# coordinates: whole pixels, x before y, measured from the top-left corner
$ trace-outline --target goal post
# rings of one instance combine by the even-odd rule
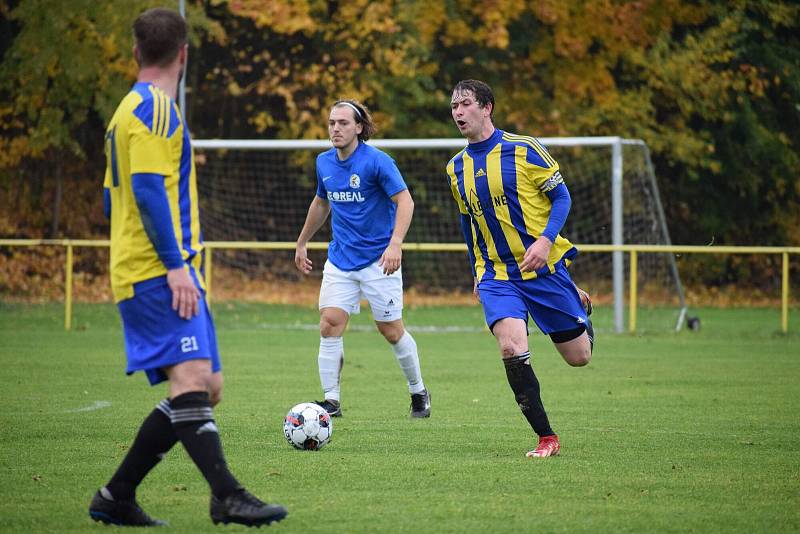
[[[654,211],[657,218],[658,227],[662,230],[662,238],[665,245],[671,246],[672,242],[668,229],[666,218],[661,201],[659,190],[649,148],[643,140],[624,139],[621,143],[638,149],[636,153],[643,159],[643,167],[641,171],[654,193],[652,198]],[[683,287],[674,254],[667,254],[669,267],[675,287],[680,309],[675,325],[675,330],[679,332],[686,318],[687,306]]]
[[[331,147],[329,140],[194,140],[205,240],[214,241],[294,242],[301,228],[316,189],[315,156]],[[558,162],[574,203],[562,234],[578,245],[671,244],[650,156],[644,141],[610,137],[561,137],[539,138]],[[415,215],[405,242],[427,244],[422,251],[412,251],[404,257],[405,284],[421,291],[442,294],[455,290],[471,289],[471,273],[466,263],[466,254],[453,254],[454,244],[462,242],[459,222],[445,170],[446,162],[465,145],[464,139],[439,138],[435,139],[374,139],[368,143],[389,153],[396,161],[415,199]],[[589,285],[591,292],[613,293],[614,331],[624,332],[626,255],[619,250],[609,253],[582,253],[570,269],[577,283]],[[674,307],[675,330],[681,328],[686,309],[682,286],[673,254],[653,253],[641,256],[637,266],[644,293],[649,291]],[[293,251],[257,251],[235,250],[216,254],[214,261],[252,276],[264,276],[290,283],[300,280],[293,266]],[[315,240],[325,242],[331,238],[328,224],[315,235]],[[325,251],[309,251],[313,259],[323,260]]]

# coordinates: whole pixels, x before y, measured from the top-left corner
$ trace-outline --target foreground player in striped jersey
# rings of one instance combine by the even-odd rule
[[[584,366],[590,362],[593,345],[593,330],[588,316],[592,311],[588,295],[574,285],[566,269],[578,250],[559,234],[571,207],[571,199],[556,161],[535,138],[512,134],[495,128],[492,118],[495,102],[490,86],[478,80],[463,80],[454,87],[451,100],[452,118],[469,145],[451,159],[447,167],[452,193],[460,211],[463,231],[475,280],[474,291],[482,303],[486,321],[498,343],[509,382],[520,408],[539,438],[538,446],[526,455],[530,457],[556,456],[560,450],[559,439],[551,427],[540,397],[540,386],[532,366],[527,337],[529,314],[541,331],[549,336],[564,359],[570,366]]]
[[[179,440],[210,485],[211,493],[210,514],[214,523],[234,522],[252,526],[278,521],[287,515],[285,507],[264,503],[245,490],[228,470],[212,409],[221,397],[222,375],[213,322],[205,300],[202,266],[203,244],[200,229],[196,178],[190,137],[174,99],[187,61],[187,26],[182,17],[172,10],[157,8],[142,13],[134,23],[135,56],[140,68],[136,84],[120,103],[106,131],[107,166],[104,187],[106,211],[111,223],[110,275],[113,294],[122,318],[127,360],[127,374],[143,370],[152,385],[168,380],[170,397],[161,401],[143,422],[121,465],[106,485],[95,493],[88,512],[95,521],[126,526],[158,526],[165,523],[148,516],[135,501],[136,489],[147,474]]]

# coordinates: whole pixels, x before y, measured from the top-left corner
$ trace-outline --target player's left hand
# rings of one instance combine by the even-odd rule
[[[541,236],[526,250],[523,260],[520,264],[520,269],[524,272],[530,272],[535,271],[547,265],[547,260],[553,243],[547,237]]]
[[[379,266],[383,267],[383,273],[386,275],[390,275],[397,271],[401,267],[402,253],[402,249],[400,244],[390,243],[382,255],[379,261]]]

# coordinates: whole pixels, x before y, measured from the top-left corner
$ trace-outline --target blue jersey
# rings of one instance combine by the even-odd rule
[[[390,198],[408,187],[405,183],[393,159],[380,150],[360,141],[355,151],[344,161],[339,161],[336,149],[332,148],[318,156],[316,164],[317,180],[317,196],[328,201],[331,207],[333,237],[328,250],[328,258],[335,266],[344,271],[359,270],[377,261],[389,244],[395,223],[396,204]]]

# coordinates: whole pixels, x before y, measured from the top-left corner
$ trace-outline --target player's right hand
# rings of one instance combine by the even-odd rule
[[[306,246],[302,246],[298,245],[296,249],[295,258],[295,264],[298,269],[304,274],[308,274],[312,271],[313,265],[312,261],[308,258],[307,254],[307,250]]]
[[[180,317],[187,320],[199,314],[199,300],[201,296],[199,289],[195,286],[194,282],[188,272],[184,267],[169,270],[167,274],[167,281],[172,293],[172,309],[178,312]]]
[[[523,261],[519,263],[519,267],[522,272],[532,272],[546,266],[547,262],[553,244],[546,236],[540,236],[528,247],[523,257]]]

